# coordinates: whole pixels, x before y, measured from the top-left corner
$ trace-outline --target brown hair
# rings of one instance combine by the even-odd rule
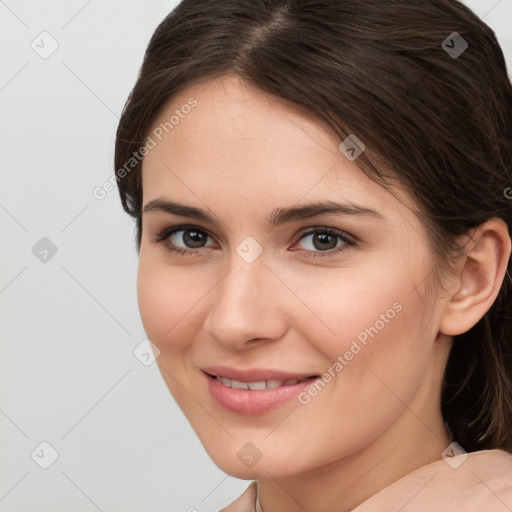
[[[118,172],[144,144],[155,119],[167,102],[187,85],[234,73],[265,91],[303,106],[335,130],[341,141],[353,132],[368,148],[356,161],[366,175],[387,187],[395,175],[415,199],[432,241],[432,249],[441,267],[448,262],[447,255],[457,249],[454,239],[495,216],[512,226],[512,201],[506,192],[512,185],[512,87],[508,79],[504,58],[493,31],[469,9],[455,0],[264,0],[183,0],[158,26],[149,43],[137,81],[126,102],[118,128],[115,151],[115,169],[123,208],[137,220],[137,248],[141,243],[142,215],[141,163],[137,161],[130,172]],[[511,263],[509,259],[507,275],[493,306],[471,330],[455,338],[446,370],[441,402],[443,416],[455,438],[468,452],[496,447],[512,451],[512,331]],[[448,50],[464,48],[464,40],[468,47],[459,56]],[[393,170],[386,177],[384,168]]]

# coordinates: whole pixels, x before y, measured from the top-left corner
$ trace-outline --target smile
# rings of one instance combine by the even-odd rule
[[[292,401],[314,381],[318,379],[318,375],[291,374],[287,372],[281,372],[270,370],[241,370],[223,367],[216,367],[216,369],[207,371],[203,369],[203,374],[208,394],[215,404],[225,411],[239,415],[252,416],[261,415],[280,407],[288,402]],[[230,377],[224,376],[229,373]]]

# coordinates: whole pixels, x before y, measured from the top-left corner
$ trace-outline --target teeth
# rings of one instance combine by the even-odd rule
[[[287,386],[294,385],[298,383],[309,379],[308,377],[301,379],[291,379],[284,381],[272,380],[266,381],[248,382],[244,382],[233,380],[223,377],[216,376],[215,378],[220,382],[227,387],[231,387],[237,389],[261,390],[266,389],[273,389],[278,388],[283,386]]]
[[[262,382],[252,382],[248,383],[248,388],[251,390],[258,390],[265,389],[266,387],[266,382],[264,381],[260,381]]]
[[[228,379],[223,377],[217,377],[217,380],[221,380],[219,381],[226,386],[229,387],[231,387],[231,380]]]

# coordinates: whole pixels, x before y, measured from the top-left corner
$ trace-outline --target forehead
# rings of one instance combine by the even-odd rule
[[[161,140],[153,136],[157,145],[145,156],[143,164],[143,188],[144,202],[168,194],[175,198],[185,198],[196,203],[200,197],[209,197],[211,201],[228,202],[247,210],[259,210],[265,205],[276,207],[308,200],[326,200],[371,203],[372,208],[379,209],[384,213],[401,205],[394,197],[362,172],[355,161],[348,160],[338,148],[341,141],[327,125],[316,118],[304,107],[266,93],[235,76],[231,75],[200,84],[195,84],[185,88],[164,107],[150,129],[152,134],[159,130]]]

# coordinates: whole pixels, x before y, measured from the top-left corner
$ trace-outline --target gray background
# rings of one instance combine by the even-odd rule
[[[228,477],[213,464],[167,390],[155,363],[147,366],[132,353],[145,338],[136,305],[136,256],[133,221],[122,211],[116,189],[99,201],[91,193],[113,174],[114,137],[119,115],[137,74],[147,42],[159,22],[178,2],[172,1],[70,1],[0,0],[0,41],[3,49],[0,65],[0,167],[1,171],[0,212],[2,243],[0,266],[0,311],[1,319],[0,424],[2,461],[0,468],[0,512],[72,511],[76,512],[187,511],[215,511],[236,497],[249,483]],[[465,2],[497,32],[512,72],[512,0],[477,0]],[[59,456],[46,470],[41,467],[52,463],[52,448]]]

